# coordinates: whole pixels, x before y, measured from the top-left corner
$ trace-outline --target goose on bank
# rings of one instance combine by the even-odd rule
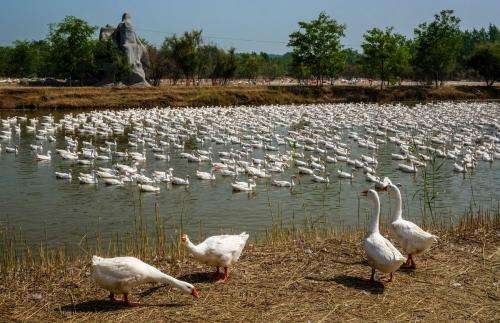
[[[375,270],[390,274],[389,282],[393,280],[393,274],[407,259],[395,248],[391,242],[380,234],[379,229],[380,207],[380,202],[378,194],[375,190],[370,189],[362,192],[362,195],[367,197],[373,205],[374,214],[372,214],[372,217],[368,235],[364,240],[364,247],[368,262],[372,270],[370,281],[375,281]]]
[[[399,188],[390,182],[386,189],[389,195],[396,198],[396,209],[393,221],[390,226],[401,246],[405,254],[409,255],[405,264],[405,267],[415,269],[416,265],[413,259],[413,256],[420,254],[428,250],[434,242],[437,242],[438,237],[425,231],[411,221],[405,220],[402,217],[402,200]]]
[[[187,234],[182,234],[181,239],[197,260],[207,265],[216,267],[215,275],[219,275],[219,269],[220,267],[224,268],[224,275],[221,281],[225,282],[229,279],[228,275],[229,267],[232,267],[239,259],[249,236],[247,233],[244,232],[238,235],[226,235],[212,236],[197,245],[193,244]]]
[[[102,258],[94,255],[92,259],[93,278],[98,285],[110,292],[109,297],[111,301],[116,301],[115,294],[123,294],[123,303],[130,306],[135,304],[130,302],[128,296],[131,289],[136,286],[147,283],[166,283],[176,288],[185,293],[197,298],[199,297],[199,293],[194,286],[186,282],[179,280],[164,273],[152,266],[143,262],[137,258],[131,257]]]

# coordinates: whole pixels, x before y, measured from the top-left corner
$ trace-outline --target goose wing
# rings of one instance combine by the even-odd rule
[[[371,258],[378,262],[383,264],[387,264],[391,263],[395,261],[405,261],[406,259],[394,246],[392,243],[381,235],[372,235],[365,240],[365,250],[367,254],[368,258]]]
[[[224,261],[230,261],[234,262],[238,260],[240,256],[248,238],[248,234],[244,233],[238,235],[227,235],[213,236],[208,238],[203,242],[205,254],[208,257],[216,257],[220,258]]]
[[[92,262],[92,265],[94,269],[94,273],[102,278],[111,282],[113,281],[118,282],[139,282],[146,281],[156,275],[159,271],[155,268],[147,264],[136,258],[132,257],[101,258],[94,255]]]
[[[394,231],[400,240],[412,239],[415,240],[421,240],[425,241],[430,240],[436,240],[437,238],[436,236],[430,233],[425,231],[413,222],[405,220],[398,220],[391,224]]]

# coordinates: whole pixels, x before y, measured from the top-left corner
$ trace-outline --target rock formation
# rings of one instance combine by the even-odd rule
[[[145,70],[149,65],[149,58],[146,47],[141,42],[136,33],[134,28],[131,23],[131,16],[127,13],[123,13],[122,20],[115,29],[108,25],[100,29],[100,39],[104,39],[111,38],[125,54],[132,70],[131,76],[124,82],[128,85],[149,86],[149,84],[146,80],[145,75]]]

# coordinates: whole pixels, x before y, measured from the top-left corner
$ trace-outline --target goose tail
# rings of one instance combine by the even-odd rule
[[[249,237],[249,234],[245,232],[242,232],[240,235],[241,238],[246,242],[246,241]]]
[[[95,266],[99,264],[103,259],[104,258],[94,255],[92,257],[92,265]]]

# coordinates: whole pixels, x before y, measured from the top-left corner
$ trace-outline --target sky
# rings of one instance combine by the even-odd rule
[[[120,22],[122,13],[127,12],[132,15],[132,21],[139,35],[154,44],[161,44],[165,37],[194,29],[203,29],[204,42],[216,44],[224,48],[235,47],[238,52],[251,51],[281,54],[287,51],[288,34],[298,29],[297,22],[314,19],[322,10],[340,22],[347,25],[346,36],[343,40],[344,46],[359,49],[364,31],[374,27],[384,28],[392,25],[397,32],[412,37],[414,28],[420,23],[432,20],[434,14],[444,9],[453,9],[462,20],[461,29],[467,29],[485,27],[490,23],[500,26],[500,0],[373,0],[369,1],[301,0],[184,0],[180,1],[160,0],[88,0],[84,1],[70,0],[0,0],[0,45],[8,45],[15,40],[35,40],[44,38],[48,32],[48,24],[62,20],[66,15],[73,15],[84,19],[92,25],[101,26],[108,24],[115,26]]]

